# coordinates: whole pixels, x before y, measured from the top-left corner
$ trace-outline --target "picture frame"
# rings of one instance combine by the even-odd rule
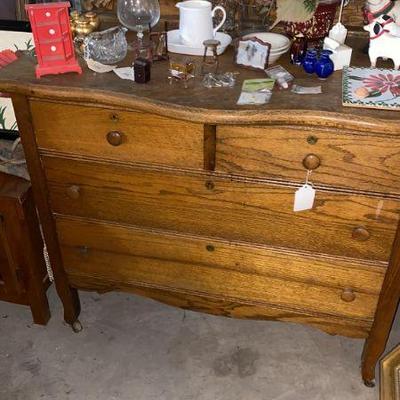
[[[271,48],[271,44],[263,41],[255,37],[250,37],[242,38],[244,37],[237,39],[236,45],[236,49],[234,57],[234,61],[236,65],[248,68],[259,70],[264,70],[268,67],[269,59]]]
[[[400,346],[398,346],[394,349],[381,360],[380,371],[380,400],[400,400]]]
[[[27,51],[32,52],[34,48],[33,36],[31,32],[26,32],[22,27],[19,31],[16,27],[5,30],[0,30],[0,51],[8,49],[15,51]],[[18,129],[12,103],[11,99],[5,93],[0,93],[0,138],[7,138],[14,139],[18,134]]]

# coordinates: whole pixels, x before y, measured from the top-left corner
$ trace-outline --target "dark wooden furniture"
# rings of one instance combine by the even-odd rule
[[[31,306],[34,323],[45,325],[50,317],[49,306],[46,295],[46,291],[50,283],[43,254],[43,244],[30,183],[22,178],[0,173],[0,300]]]
[[[264,73],[236,68],[232,61],[233,53],[229,52],[220,58],[221,71],[240,71],[236,88],[210,90],[203,87],[199,77],[188,89],[167,83],[167,62],[154,63],[151,81],[145,85],[135,85],[119,79],[113,74],[94,74],[86,70],[83,76],[67,75],[35,80],[33,59],[26,57],[0,71],[0,90],[12,93],[16,113],[59,295],[64,304],[65,320],[80,330],[78,289],[130,291],[180,307],[232,317],[270,319],[309,324],[330,333],[366,339],[362,363],[362,375],[367,385],[373,385],[375,363],[384,349],[399,299],[400,285],[400,237],[398,230],[400,211],[400,115],[395,112],[344,108],[341,104],[341,73],[337,72],[323,84],[323,95],[302,97],[286,91],[275,92],[269,105],[260,108],[236,106],[243,78],[265,77]],[[313,210],[293,213],[294,191],[305,180],[307,168],[313,169],[312,180],[318,191]],[[364,40],[354,40],[354,65],[367,65],[367,58],[357,49],[365,44]],[[310,85],[317,83],[297,69],[286,65],[296,75],[298,84]]]

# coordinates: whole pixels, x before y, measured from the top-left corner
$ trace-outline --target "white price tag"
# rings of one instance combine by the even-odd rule
[[[307,210],[312,209],[313,207],[316,191],[312,186],[306,183],[295,192],[294,208],[293,209],[295,212]]]

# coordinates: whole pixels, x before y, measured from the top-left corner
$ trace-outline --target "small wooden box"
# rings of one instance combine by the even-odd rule
[[[43,254],[43,242],[31,190],[30,182],[21,178],[2,173],[0,173],[0,300],[31,306],[34,323],[45,325],[50,317],[49,305],[46,295],[46,291],[50,283]]]

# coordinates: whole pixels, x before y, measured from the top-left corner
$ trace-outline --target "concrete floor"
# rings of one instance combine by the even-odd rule
[[[29,310],[22,307],[0,302],[0,400],[214,400],[378,400],[378,389],[364,388],[359,375],[359,366],[363,341],[331,336],[305,326],[273,322],[236,320],[183,311],[132,295],[114,293],[103,295],[81,292],[83,332],[76,334],[61,321],[61,307],[53,288],[49,293],[53,317],[46,328],[32,325]],[[390,347],[400,341],[400,318],[390,338]]]

